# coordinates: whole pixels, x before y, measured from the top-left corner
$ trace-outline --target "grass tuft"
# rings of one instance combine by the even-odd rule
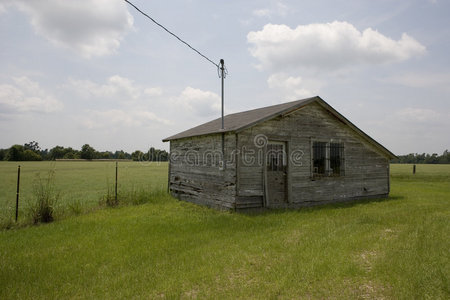
[[[40,174],[38,173],[35,180],[34,187],[34,198],[29,206],[29,214],[34,224],[43,223],[48,223],[54,221],[54,214],[56,205],[60,197],[60,193],[56,190],[54,181],[55,171],[51,170],[45,178],[41,178]]]
[[[115,190],[114,185],[111,185],[107,184],[107,191],[105,195],[103,195],[100,201],[100,205],[105,205],[109,207],[115,207],[119,205],[119,197],[115,195]]]
[[[75,215],[80,215],[83,211],[83,204],[81,200],[79,199],[73,199],[67,203],[68,207],[71,213]]]

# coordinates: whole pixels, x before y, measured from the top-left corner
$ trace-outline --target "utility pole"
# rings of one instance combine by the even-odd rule
[[[224,170],[225,166],[225,146],[224,117],[224,80],[226,75],[226,71],[223,58],[220,61],[219,71],[220,70],[219,76],[221,79],[221,120],[222,140],[222,148],[222,159],[220,163],[219,164],[219,168],[220,170]]]
[[[224,79],[226,75],[225,72],[224,60],[222,58],[220,61],[220,69],[221,87],[221,129],[224,130]]]

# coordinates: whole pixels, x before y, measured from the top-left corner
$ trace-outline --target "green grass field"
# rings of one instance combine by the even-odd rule
[[[107,193],[108,188],[112,189],[115,181],[115,162],[111,161],[60,161],[46,162],[0,162],[0,224],[15,214],[16,187],[17,177],[17,166],[21,165],[19,212],[20,223],[27,222],[27,209],[34,196],[32,191],[38,177],[47,178],[50,171],[54,170],[54,182],[56,189],[60,194],[60,199],[57,204],[56,215],[66,214],[70,207],[75,207],[85,211],[96,208],[100,200]],[[167,190],[167,163],[156,163],[123,161],[118,163],[118,186],[119,192],[128,192],[132,190]]]
[[[405,165],[391,165],[391,195],[389,199],[331,205],[292,211],[277,210],[251,215],[221,212],[176,200],[165,194],[150,198],[147,204],[103,209],[80,215],[66,217],[50,224],[0,231],[0,299],[99,298],[231,298],[396,299],[448,299],[450,274],[450,166],[418,165],[416,175],[411,174],[412,167]],[[78,192],[93,206],[106,188],[106,178],[113,178],[114,167],[97,162],[68,165],[57,162],[56,173],[66,174],[73,184],[65,182],[64,192],[70,194]],[[130,183],[159,187],[167,181],[167,166],[139,166],[130,162],[128,166]],[[2,163],[1,184],[14,191],[15,183],[5,184],[6,165]],[[1,187],[2,202],[10,196]],[[29,163],[38,171],[40,163]],[[14,173],[14,165],[8,166],[9,173]],[[75,176],[75,172],[82,175],[84,180]],[[101,183],[91,183],[96,177]]]

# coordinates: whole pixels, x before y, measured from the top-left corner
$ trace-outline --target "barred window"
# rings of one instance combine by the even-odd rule
[[[280,143],[270,142],[267,146],[267,170],[272,171],[284,171],[286,166],[285,149],[285,143]]]
[[[343,143],[329,142],[313,141],[312,152],[313,176],[344,176],[344,147]]]

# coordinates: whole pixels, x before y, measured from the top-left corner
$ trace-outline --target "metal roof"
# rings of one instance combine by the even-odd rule
[[[385,155],[391,159],[396,157],[395,155],[370,137],[339,113],[322,99],[318,96],[271,106],[241,112],[227,115],[224,118],[224,130],[221,129],[221,118],[216,119],[163,139],[163,142],[190,137],[229,132],[238,132],[255,125],[274,118],[280,116],[290,113],[307,105],[314,102],[320,105],[359,134],[367,141],[381,150]]]

